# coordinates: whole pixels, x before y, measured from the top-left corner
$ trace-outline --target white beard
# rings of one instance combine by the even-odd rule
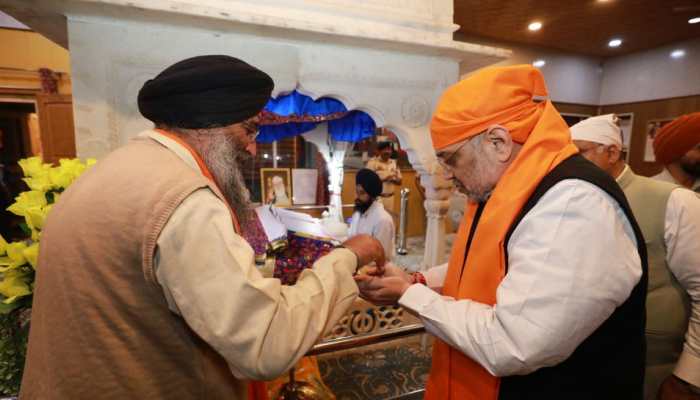
[[[224,196],[240,221],[245,220],[250,210],[250,195],[245,183],[242,173],[243,164],[250,156],[244,151],[237,150],[233,138],[228,135],[213,135],[199,150],[203,160],[214,177]]]

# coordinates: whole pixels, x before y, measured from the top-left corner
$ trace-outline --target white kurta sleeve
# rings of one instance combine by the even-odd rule
[[[696,386],[700,386],[700,198],[694,193],[685,189],[677,189],[672,192],[667,204],[665,220],[665,233],[664,237],[667,250],[667,262],[671,271],[679,282],[689,295],[691,303],[691,314],[683,351],[674,371],[676,376]]]
[[[254,265],[254,254],[248,243],[234,232],[229,212],[224,204],[207,189],[200,189],[188,197],[175,211],[165,226],[158,240],[156,258],[157,278],[173,311],[181,315],[190,327],[226,359],[234,375],[239,378],[270,379],[279,376],[292,366],[318,341],[319,337],[343,316],[357,295],[357,288],[352,277],[357,262],[354,254],[346,249],[337,249],[317,261],[312,268],[302,272],[295,286],[283,286],[278,279],[262,277]]]
[[[389,261],[393,259],[395,251],[395,230],[393,220],[388,214],[384,214],[380,220],[376,222],[372,231],[372,236],[376,238],[381,243],[384,250],[386,260]]]
[[[422,272],[426,280],[426,283],[428,287],[437,292],[440,293],[444,284],[444,283],[448,268],[448,262],[443,264],[439,265]]]
[[[555,365],[563,361],[628,298],[643,273],[632,230],[622,211],[610,196],[591,184],[577,180],[565,180],[552,187],[519,223],[508,244],[509,271],[497,289],[497,305],[491,306],[468,300],[456,300],[443,297],[423,285],[412,285],[400,299],[400,304],[418,314],[429,331],[476,361],[495,376],[526,374],[543,367]]]

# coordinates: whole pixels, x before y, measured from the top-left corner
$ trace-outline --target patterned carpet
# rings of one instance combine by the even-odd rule
[[[376,345],[363,347],[357,350],[351,350],[319,356],[318,361],[323,381],[333,392],[338,400],[382,400],[413,392],[424,388],[430,366],[431,340],[426,340],[425,350],[421,342],[424,334],[412,337]]]

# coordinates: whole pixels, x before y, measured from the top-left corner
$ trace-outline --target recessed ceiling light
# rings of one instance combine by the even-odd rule
[[[546,61],[542,59],[537,59],[539,60],[536,60],[532,63],[534,67],[540,68],[546,65]]]
[[[541,29],[542,27],[542,23],[538,21],[534,21],[528,25],[528,30],[533,31],[537,31]]]
[[[670,53],[670,56],[675,59],[681,58],[685,56],[686,52],[684,50],[680,49],[676,49]]]
[[[700,17],[695,17],[688,20],[688,22],[689,24],[693,24],[700,23]]]
[[[618,47],[622,44],[622,40],[617,38],[609,41],[608,46],[613,48]]]

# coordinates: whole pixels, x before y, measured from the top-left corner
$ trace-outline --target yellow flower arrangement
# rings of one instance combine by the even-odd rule
[[[30,190],[24,192],[15,198],[15,202],[6,210],[24,218],[23,228],[29,238],[9,243],[0,235],[0,313],[5,314],[24,305],[30,306],[34,282],[34,272],[37,267],[41,232],[48,214],[61,193],[79,176],[88,168],[95,163],[95,159],[89,159],[84,163],[77,159],[60,159],[58,167],[43,163],[40,157],[32,157],[18,161],[23,171],[25,181]]]

